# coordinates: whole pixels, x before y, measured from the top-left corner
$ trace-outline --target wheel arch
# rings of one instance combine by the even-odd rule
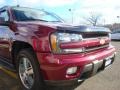
[[[13,65],[14,65],[16,69],[16,58],[19,52],[23,49],[30,49],[33,53],[36,58],[36,54],[34,50],[34,49],[31,44],[28,43],[23,41],[14,41],[12,45],[12,49],[11,53]]]

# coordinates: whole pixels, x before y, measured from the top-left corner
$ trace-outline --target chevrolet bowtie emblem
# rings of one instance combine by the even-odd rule
[[[101,45],[105,44],[105,40],[104,39],[100,39],[100,43]]]

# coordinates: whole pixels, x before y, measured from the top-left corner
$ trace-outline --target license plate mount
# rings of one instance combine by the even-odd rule
[[[107,59],[105,63],[105,67],[109,66],[112,62],[112,59]]]

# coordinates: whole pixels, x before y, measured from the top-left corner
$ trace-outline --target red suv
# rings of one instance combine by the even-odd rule
[[[0,9],[0,57],[1,57],[0,61],[2,65],[8,68],[17,72],[19,77],[20,82],[24,89],[29,90],[38,90],[43,88],[44,84],[53,85],[70,85],[86,79],[89,77],[94,75],[100,71],[104,70],[106,67],[113,63],[115,56],[115,48],[111,44],[110,34],[110,30],[106,28],[101,27],[83,26],[76,26],[65,24],[63,20],[56,15],[52,13],[46,12],[48,11],[34,9],[22,7],[8,7],[8,6]]]

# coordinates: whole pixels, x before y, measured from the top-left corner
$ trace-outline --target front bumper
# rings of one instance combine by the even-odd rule
[[[115,57],[115,49],[112,45],[111,47],[103,49],[98,50],[87,54],[79,54],[63,55],[55,55],[47,53],[46,54],[44,53],[45,54],[37,53],[38,60],[39,58],[40,65],[44,79],[46,83],[52,85],[56,84],[59,85],[63,85],[72,84],[76,82],[81,81],[96,74],[98,72],[102,70],[105,70],[103,69],[107,66],[105,66],[105,62],[108,60],[105,60],[109,57],[111,59],[111,63],[110,63],[111,65],[114,61]],[[73,67],[75,66],[79,67],[78,68],[77,72],[73,75],[66,75],[66,71],[69,67]]]
[[[107,67],[114,62],[115,58],[115,54],[117,53],[113,54],[109,59],[111,59],[111,63],[109,65],[105,66],[105,62],[106,64],[107,59],[98,61],[98,60],[92,62],[92,63],[85,65],[82,73],[80,77],[78,78],[73,79],[71,80],[67,80],[55,81],[45,80],[45,81],[47,85],[50,85],[55,86],[53,85],[57,86],[61,86],[72,85],[77,84],[92,76],[103,70]]]

